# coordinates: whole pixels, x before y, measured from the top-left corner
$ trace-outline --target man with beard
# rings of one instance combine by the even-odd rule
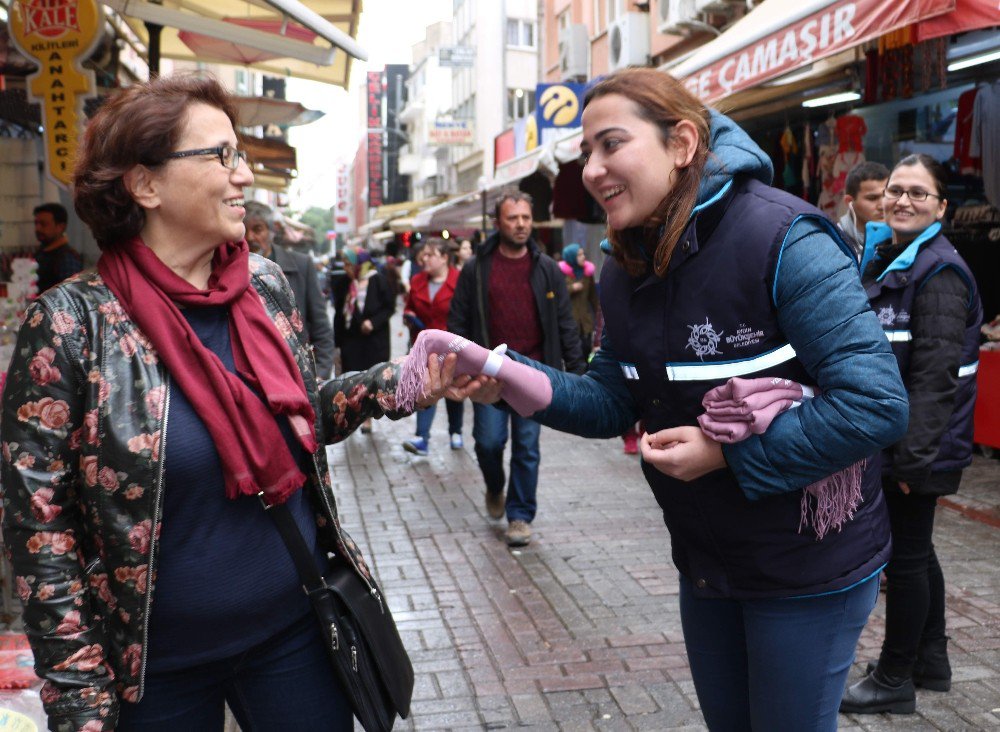
[[[450,307],[447,329],[492,350],[504,343],[512,350],[556,368],[582,373],[585,368],[564,278],[555,261],[543,253],[531,235],[533,222],[531,197],[521,191],[503,191],[495,207],[497,230],[463,266]],[[540,457],[539,442],[540,424],[496,406],[473,403],[475,452],[486,484],[486,510],[492,519],[508,518],[507,545],[514,547],[528,545],[537,506],[536,495]],[[512,437],[510,476],[506,497],[503,456],[509,433]]]
[[[303,320],[305,337],[313,349],[316,365],[316,372],[321,380],[330,379],[334,361],[334,337],[325,299],[320,290],[317,278],[317,270],[309,256],[275,244],[272,223],[274,216],[272,209],[263,203],[251,201],[246,204],[244,222],[246,229],[246,238],[251,251],[270,259],[280,266],[294,294],[298,311]]]
[[[41,293],[58,283],[82,270],[83,266],[79,252],[70,246],[65,232],[67,227],[68,217],[66,208],[57,203],[45,203],[33,209],[35,235],[40,245],[35,255],[38,266],[38,292]]]

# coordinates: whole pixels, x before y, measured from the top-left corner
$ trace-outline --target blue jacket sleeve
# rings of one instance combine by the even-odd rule
[[[776,268],[773,294],[780,327],[795,350],[798,359],[823,392],[800,407],[781,414],[764,434],[723,447],[724,455],[747,498],[755,499],[804,487],[896,442],[905,433],[908,419],[908,399],[893,354],[860,283],[857,266],[816,221],[800,220],[789,229]]]
[[[605,329],[601,347],[594,355],[586,372],[582,375],[565,372],[546,366],[512,351],[507,352],[514,359],[544,372],[549,377],[553,390],[553,399],[549,407],[532,415],[532,419],[551,428],[589,438],[609,438],[619,436],[633,425],[639,419],[639,409],[626,385]]]

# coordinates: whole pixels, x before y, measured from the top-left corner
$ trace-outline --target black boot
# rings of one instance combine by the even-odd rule
[[[947,635],[940,638],[928,641],[922,641],[913,670],[913,681],[915,686],[935,691],[948,692],[951,687],[951,669],[947,652]]]
[[[840,713],[869,714],[887,712],[895,714],[911,714],[915,712],[916,706],[915,688],[911,679],[906,677],[897,677],[885,674],[877,665],[872,672],[846,690],[840,705]]]

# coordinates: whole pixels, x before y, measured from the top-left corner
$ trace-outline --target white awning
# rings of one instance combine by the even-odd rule
[[[691,55],[660,67],[682,81],[688,89],[707,104],[795,70],[904,26],[954,10],[956,0],[766,0],[715,39],[699,48]]]
[[[357,33],[361,8],[359,0],[308,0],[309,7],[297,0],[163,0],[162,4],[141,0],[100,0],[120,15],[148,49],[150,39],[144,21],[161,25],[160,52],[163,58],[197,62],[206,60],[181,40],[179,31],[202,35],[267,52],[272,57],[248,64],[229,60],[232,65],[247,65],[273,76],[303,78],[347,87],[351,57],[367,61],[367,54],[354,38]],[[284,35],[289,21],[301,26],[313,41],[296,39],[292,33]],[[228,61],[211,59],[221,64]]]

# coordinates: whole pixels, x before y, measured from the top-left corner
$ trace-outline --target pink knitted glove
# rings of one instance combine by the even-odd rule
[[[527,417],[548,406],[552,399],[552,388],[548,377],[542,372],[515,361],[505,355],[505,345],[492,352],[462,337],[443,330],[430,329],[421,331],[402,366],[400,378],[396,393],[397,408],[412,411],[423,392],[425,371],[429,354],[438,354],[442,360],[447,353],[458,353],[456,375],[477,375],[482,374],[496,378],[502,383],[501,398],[521,416]]]

